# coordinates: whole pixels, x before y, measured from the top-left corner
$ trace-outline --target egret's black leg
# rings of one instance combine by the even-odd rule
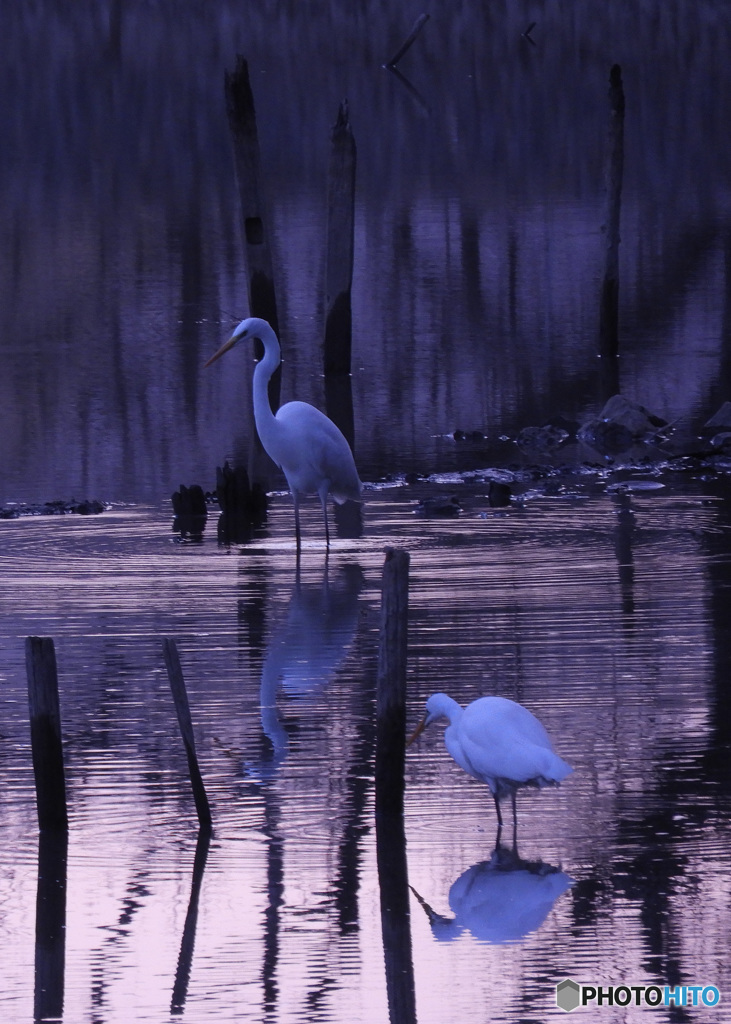
[[[323,512],[325,532],[326,542],[326,547],[329,551],[329,526],[328,519],[327,500],[327,496],[323,497],[325,498],[321,498]]]
[[[516,793],[514,789],[512,793],[513,824],[513,849],[517,850],[517,812]]]
[[[493,794],[497,815],[498,823],[499,830],[502,830],[503,822],[500,805],[498,796],[495,794]]]
[[[301,545],[301,536],[299,512],[299,497],[297,492],[293,491],[294,512],[295,520],[296,548],[299,555]]]

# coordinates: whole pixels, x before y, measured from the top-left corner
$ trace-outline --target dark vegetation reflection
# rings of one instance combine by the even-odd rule
[[[42,830],[39,834],[38,857],[38,876],[36,913],[34,1021],[63,1017],[65,979],[66,913],[68,833],[62,830],[56,831]]]
[[[381,66],[407,31],[402,11],[370,3],[367,34],[348,4],[333,1],[322,18],[295,7],[286,15],[224,2],[203,13],[137,4],[10,6],[6,12],[8,52],[0,84],[15,100],[5,113],[5,138],[15,158],[0,165],[0,194],[8,230],[0,308],[0,400],[7,413],[3,462],[7,487],[15,500],[46,500],[57,493],[97,494],[105,499],[159,500],[183,479],[213,490],[215,465],[248,442],[246,374],[211,384],[200,368],[234,321],[246,314],[242,243],[222,77],[240,52],[248,58],[255,96],[286,371],[284,390],[324,406],[323,382],[309,376],[321,360],[328,131],[346,93],[358,154],[352,315],[355,430],[359,469],[367,480],[385,472],[438,469],[456,456],[437,439],[459,428],[495,436],[563,414],[577,419],[602,405],[598,372],[600,283],[603,266],[609,69],[621,64],[626,105],[619,261],[619,337],[622,391],[667,419],[706,420],[729,391],[728,184],[731,152],[722,99],[729,93],[729,11],[718,3],[626,5],[575,3],[529,16],[524,5],[467,5],[458,12],[440,2],[399,67],[428,108]],[[36,69],[29,88],[18,87],[28,66]]]
[[[209,828],[201,828],[199,832],[193,865],[190,897],[181,942],[175,979],[171,1000],[170,1012],[174,1015],[183,1014],[187,997],[194,954],[200,892],[211,840],[211,832]]]
[[[641,795],[617,793],[616,804],[616,827],[609,871],[582,878],[572,890],[574,920],[577,926],[597,925],[607,905],[618,898],[639,906],[645,950],[643,965],[658,985],[681,985],[690,982],[684,964],[680,900],[693,876],[693,845],[698,842],[711,856],[719,840],[718,825],[729,820],[731,809],[731,739],[728,676],[731,659],[730,603],[731,565],[728,542],[731,520],[729,513],[731,492],[724,477],[713,488],[719,498],[713,503],[717,514],[715,526],[701,534],[709,586],[709,618],[713,643],[713,698],[709,706],[709,735],[695,745],[668,746],[652,764]],[[622,608],[622,622],[629,639],[637,643],[643,623],[635,598],[635,544],[638,540],[638,528],[631,494],[616,494],[615,544]],[[685,1019],[682,1009],[672,1019]]]

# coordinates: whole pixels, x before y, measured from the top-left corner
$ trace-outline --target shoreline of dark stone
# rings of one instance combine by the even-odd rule
[[[31,504],[21,503],[12,503],[0,507],[0,519],[14,519],[31,516],[47,516],[76,514],[81,515],[94,515],[99,514],[108,509],[109,505],[95,499],[77,500],[73,499],[68,501],[58,499],[52,501]]]
[[[446,491],[459,483],[484,491],[489,507],[502,508],[540,494],[559,494],[603,485],[612,492],[654,489],[673,477],[694,478],[698,481],[731,480],[731,402],[725,402],[714,416],[698,429],[684,423],[669,424],[618,394],[607,402],[599,415],[581,426],[559,418],[540,427],[527,427],[511,440],[520,456],[486,468],[440,473],[395,473],[365,485],[366,491],[401,482],[423,492],[416,511],[424,515],[455,516],[463,511],[460,499]],[[223,515],[242,516],[248,529],[266,515],[266,496],[258,484],[251,486],[245,470],[227,465],[217,469],[217,490],[207,493],[200,485],[182,486],[172,497],[176,532],[202,534],[209,504],[218,503]],[[96,515],[111,507],[99,500],[69,500],[33,504],[13,503],[0,507],[0,519],[71,514]],[[480,432],[455,430],[452,438],[458,444],[468,441],[478,446],[487,438]]]

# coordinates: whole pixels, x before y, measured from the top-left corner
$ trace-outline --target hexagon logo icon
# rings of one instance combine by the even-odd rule
[[[567,1012],[573,1011],[580,1005],[581,995],[581,986],[571,979],[567,978],[556,986],[556,1003],[559,1008]]]

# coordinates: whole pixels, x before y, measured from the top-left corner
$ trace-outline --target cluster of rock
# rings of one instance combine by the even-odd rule
[[[99,514],[109,507],[100,501],[87,499],[80,501],[73,499],[69,501],[57,500],[36,504],[9,504],[5,506],[0,506],[0,519],[13,519],[25,516],[41,516],[74,514],[89,515]]]
[[[710,454],[731,450],[731,402],[727,402],[700,428],[685,422],[669,423],[643,406],[617,394],[608,400],[599,414],[582,424],[571,422],[560,416],[541,426],[524,427],[515,438],[515,443],[525,453],[548,458],[571,441],[577,441],[596,454],[605,457],[649,455],[653,450],[664,456],[697,455],[706,452]],[[486,436],[480,432],[456,430],[453,435],[456,441],[468,440],[473,441]]]

